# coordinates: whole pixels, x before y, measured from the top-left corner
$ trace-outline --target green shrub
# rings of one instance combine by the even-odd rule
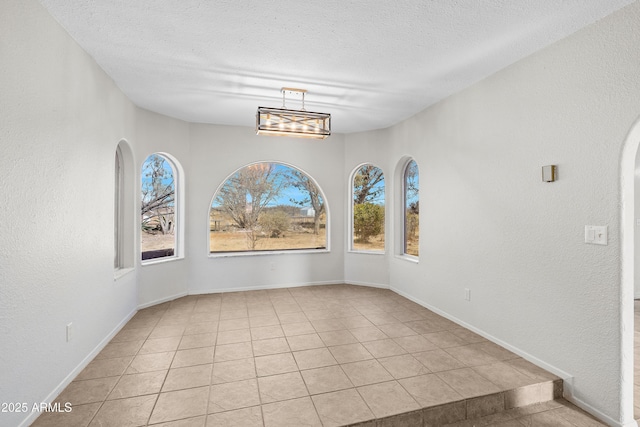
[[[368,203],[354,204],[354,234],[364,243],[368,242],[370,237],[380,234],[384,228],[384,207],[382,206],[366,202]]]

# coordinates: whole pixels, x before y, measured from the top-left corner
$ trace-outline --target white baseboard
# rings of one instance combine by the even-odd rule
[[[572,375],[558,368],[543,361],[524,351],[489,334],[484,331],[469,324],[447,313],[396,288],[390,287],[391,290],[408,299],[464,327],[520,356],[534,364],[550,372],[566,381],[571,381],[573,377]]]
[[[373,283],[369,282],[355,281],[344,281],[345,284],[370,287],[384,289],[390,289],[390,286],[387,284]]]
[[[607,415],[603,413],[589,404],[581,400],[570,394],[565,394],[564,398],[568,401],[599,419],[600,421],[605,423],[610,426],[619,427],[638,427],[637,421],[633,420],[626,423],[622,423],[611,418]]]
[[[262,285],[226,288],[204,289],[205,290],[190,291],[188,295],[203,295],[207,294],[231,292],[248,291],[262,290],[286,288],[292,288],[310,286],[334,285],[345,284],[345,282],[341,280],[339,281],[322,281],[298,283],[280,284]]]
[[[563,379],[565,385],[564,390],[564,396],[567,400],[611,426],[622,427],[639,427],[635,420],[624,424],[612,419],[595,408],[574,396],[572,390],[573,376],[568,373],[537,358],[524,351],[509,344],[421,300],[394,287],[384,284],[354,281],[320,281],[316,282],[295,283],[271,285],[265,285],[203,290],[195,292],[184,292],[140,305],[126,316],[62,381],[45,399],[43,403],[51,403],[96,356],[127,323],[136,314],[137,310],[149,307],[166,302],[188,295],[199,295],[213,293],[231,292],[314,286],[346,284],[384,289],[388,289],[458,324],[503,347],[536,365],[554,374]],[[19,427],[27,427],[41,414],[33,412],[19,424]]]
[[[186,291],[166,297],[139,305],[137,307],[138,310],[146,308],[166,302],[174,300],[188,295],[188,291],[187,293]]]
[[[575,405],[584,410],[608,425],[619,427],[639,427],[635,420],[624,424],[614,420],[587,403],[575,397],[573,393],[573,376],[566,372],[535,357],[530,354],[487,333],[486,332],[471,325],[404,292],[391,286],[391,290],[408,299],[450,320],[505,348],[547,371],[563,379],[563,397]]]
[[[101,340],[98,344],[59,384],[41,403],[51,404],[60,394],[82,371],[104,348],[111,340],[129,321],[137,313],[137,308],[128,314],[105,338]],[[23,420],[19,427],[26,427],[33,423],[37,417],[42,413],[39,412],[31,412],[29,416]]]

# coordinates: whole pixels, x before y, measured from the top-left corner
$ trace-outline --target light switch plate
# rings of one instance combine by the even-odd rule
[[[548,165],[542,167],[542,178],[543,182],[553,182],[557,180],[557,166],[555,165]]]
[[[69,342],[72,340],[73,336],[73,323],[68,323],[66,326],[66,341]]]
[[[591,226],[587,225],[589,226],[585,226],[585,243],[589,244],[604,245],[608,245],[608,226]]]

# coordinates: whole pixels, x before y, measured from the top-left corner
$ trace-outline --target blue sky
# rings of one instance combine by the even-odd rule
[[[158,156],[164,159],[163,167],[167,174],[161,181],[164,186],[170,185],[174,181],[173,176],[173,170],[171,164],[162,156],[156,155],[158,154],[153,154],[146,159],[142,166],[142,173],[141,180],[143,191],[144,191],[145,186],[150,185],[152,180],[150,176],[146,176],[149,171],[148,169],[152,161],[152,156]],[[169,203],[170,206],[174,203]],[[173,188],[175,191],[175,184]]]
[[[267,206],[290,205],[296,205],[290,201],[292,199],[299,202],[309,198],[307,192],[299,189],[291,185],[288,185],[283,188],[278,196],[269,202]],[[272,162],[275,167],[275,171],[282,177],[286,176],[288,171],[292,170],[293,168],[283,164]],[[211,207],[217,207],[215,196]],[[299,207],[310,207],[310,201],[303,206]],[[250,200],[248,196],[248,201]]]
[[[287,185],[280,193],[278,197],[268,203],[268,206],[287,205],[294,205],[291,201],[292,199],[298,202],[308,199],[308,195],[306,191],[301,190],[292,185]],[[281,176],[285,176],[289,170],[293,169],[292,167],[278,163],[271,163],[275,165],[275,169]],[[173,179],[173,172],[170,163],[165,160],[164,165],[166,170],[170,172],[169,176],[163,179],[163,184],[168,185]],[[143,163],[142,172],[143,170],[142,182],[143,186],[151,182],[151,178],[146,176],[145,175],[145,170],[150,160],[151,156]],[[378,204],[384,204],[384,191],[382,191],[380,195],[371,202]],[[384,179],[375,186],[376,189],[383,188],[385,184]],[[417,196],[407,200],[408,203],[417,200]],[[306,205],[300,207],[310,207],[310,203],[308,201]],[[212,206],[216,207],[215,198]]]
[[[291,185],[285,187],[275,199],[268,203],[268,206],[287,205],[293,205],[291,199],[298,201],[308,199],[308,195],[306,191],[301,190]],[[294,168],[286,165],[274,162],[276,172],[279,172],[282,176],[286,175],[286,172]],[[384,196],[384,190],[376,199],[371,202],[383,205],[385,201]],[[384,189],[385,182],[383,180],[374,187],[377,189],[382,187]],[[215,203],[215,196],[212,205],[214,207],[218,207],[219,205]],[[304,207],[310,207],[310,203],[308,202]]]

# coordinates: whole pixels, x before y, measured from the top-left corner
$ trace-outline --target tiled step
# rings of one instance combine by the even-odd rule
[[[447,319],[388,290],[344,285],[188,296],[139,311],[113,339],[56,399],[73,404],[73,413],[45,413],[33,426],[95,425],[104,422],[121,425],[133,422],[127,408],[134,407],[137,425],[156,425],[162,422],[188,422],[197,427],[213,425],[255,425],[268,427],[290,425],[385,427],[463,425],[492,425],[488,420],[517,415],[520,408],[551,408],[554,399],[562,398],[562,380],[534,364]],[[552,426],[573,425],[546,423]]]
[[[400,414],[356,424],[351,427],[439,427],[446,426],[464,427],[496,425],[503,427],[513,426],[520,427],[533,425],[524,423],[530,420],[534,414],[545,413],[552,410],[574,406],[562,399],[563,384],[561,379],[547,381],[496,393],[470,398]],[[542,425],[573,426],[574,424],[551,423]],[[550,418],[550,414],[539,415],[542,420]],[[595,425],[603,425],[594,420]],[[554,413],[553,416],[560,416],[560,413]],[[581,416],[590,418],[587,414]]]
[[[549,401],[511,409],[507,410],[491,415],[457,422],[443,425],[442,427],[484,427],[488,426],[499,427],[539,427],[543,426],[556,427],[588,427],[607,426],[564,399],[558,399]]]

